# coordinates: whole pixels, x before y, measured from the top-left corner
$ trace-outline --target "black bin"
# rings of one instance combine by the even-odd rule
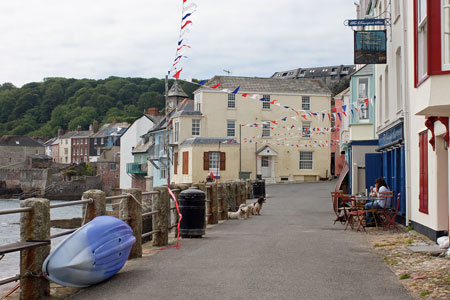
[[[180,193],[179,200],[179,208],[182,218],[180,224],[180,236],[186,238],[191,238],[200,237],[205,234],[206,223],[205,222],[205,206],[206,202],[205,200],[206,196],[204,192],[199,190],[193,189],[188,189]]]
[[[264,197],[264,199],[266,194],[265,191],[265,181],[263,180],[256,180],[255,183],[254,181],[252,186],[253,192],[253,198],[257,198]]]

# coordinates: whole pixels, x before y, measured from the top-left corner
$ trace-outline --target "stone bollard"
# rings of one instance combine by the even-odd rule
[[[218,224],[219,218],[219,212],[218,191],[218,184],[216,183],[212,183],[211,185],[210,183],[210,188],[208,190],[207,199],[212,200],[209,203],[210,210],[209,210],[211,215],[209,216],[207,224]]]
[[[136,241],[133,245],[128,259],[138,258],[142,257],[142,194],[141,190],[137,189],[123,189],[122,192],[124,194],[130,194],[130,196],[121,200],[120,204],[119,213],[120,218],[129,224],[132,229],[134,235],[136,239]]]
[[[93,201],[91,204],[83,205],[82,214],[83,222],[82,220],[82,225],[86,224],[92,220],[97,216],[106,215],[106,204],[105,193],[101,190],[89,190],[84,192],[82,196],[82,200],[93,199]]]
[[[152,211],[159,211],[158,214],[153,215],[153,230],[159,230],[159,232],[153,234],[152,245],[157,247],[164,246],[168,244],[169,220],[170,202],[169,198],[168,187],[163,186],[161,187],[155,187],[154,190],[161,192],[155,196],[152,207]]]
[[[50,241],[50,201],[42,198],[31,198],[21,201],[21,207],[31,207],[33,211],[21,213],[20,221],[20,228],[21,242],[32,241]],[[20,274],[24,275],[29,272],[40,274],[42,271],[42,265],[47,256],[50,254],[50,244],[44,246],[22,250],[20,256]],[[20,300],[27,300],[44,299],[50,297],[50,283],[47,279],[27,276],[23,276],[20,280]]]
[[[181,192],[189,188],[187,185],[183,184],[176,184],[178,185],[174,185],[173,189],[178,189],[179,191],[174,192],[177,201],[179,200],[179,196]],[[177,224],[178,225],[179,220],[179,216],[177,211],[175,210],[174,214],[173,215],[174,217],[173,224]],[[178,226],[174,228],[174,237],[177,237],[178,235]]]

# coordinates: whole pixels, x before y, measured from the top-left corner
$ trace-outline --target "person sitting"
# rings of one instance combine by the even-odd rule
[[[380,177],[375,180],[375,187],[374,189],[371,185],[370,190],[370,196],[375,197],[379,197],[381,193],[385,192],[389,192],[389,190],[385,181],[383,177]],[[385,206],[385,199],[377,199],[379,200],[369,201],[365,204],[365,210],[384,208]],[[365,216],[366,220],[366,224],[370,224],[373,223],[373,213],[371,212],[366,212]]]

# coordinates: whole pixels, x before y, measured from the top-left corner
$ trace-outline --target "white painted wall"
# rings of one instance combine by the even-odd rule
[[[154,124],[149,118],[144,115],[135,121],[122,136],[120,142],[120,154],[121,158],[120,163],[120,188],[122,189],[131,188],[131,182],[132,184],[131,176],[127,174],[126,169],[127,163],[131,163],[135,161],[132,154],[132,149],[138,144],[140,137],[149,131],[154,125]]]

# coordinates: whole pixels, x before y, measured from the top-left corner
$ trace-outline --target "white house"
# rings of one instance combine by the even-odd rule
[[[154,114],[153,115],[147,114],[143,114],[132,123],[128,128],[122,135],[120,139],[120,157],[121,155],[120,164],[120,188],[123,189],[132,188],[132,180],[131,176],[127,172],[127,163],[134,163],[134,158],[132,152],[139,142],[142,135],[146,134],[154,125],[158,123],[159,117]]]

